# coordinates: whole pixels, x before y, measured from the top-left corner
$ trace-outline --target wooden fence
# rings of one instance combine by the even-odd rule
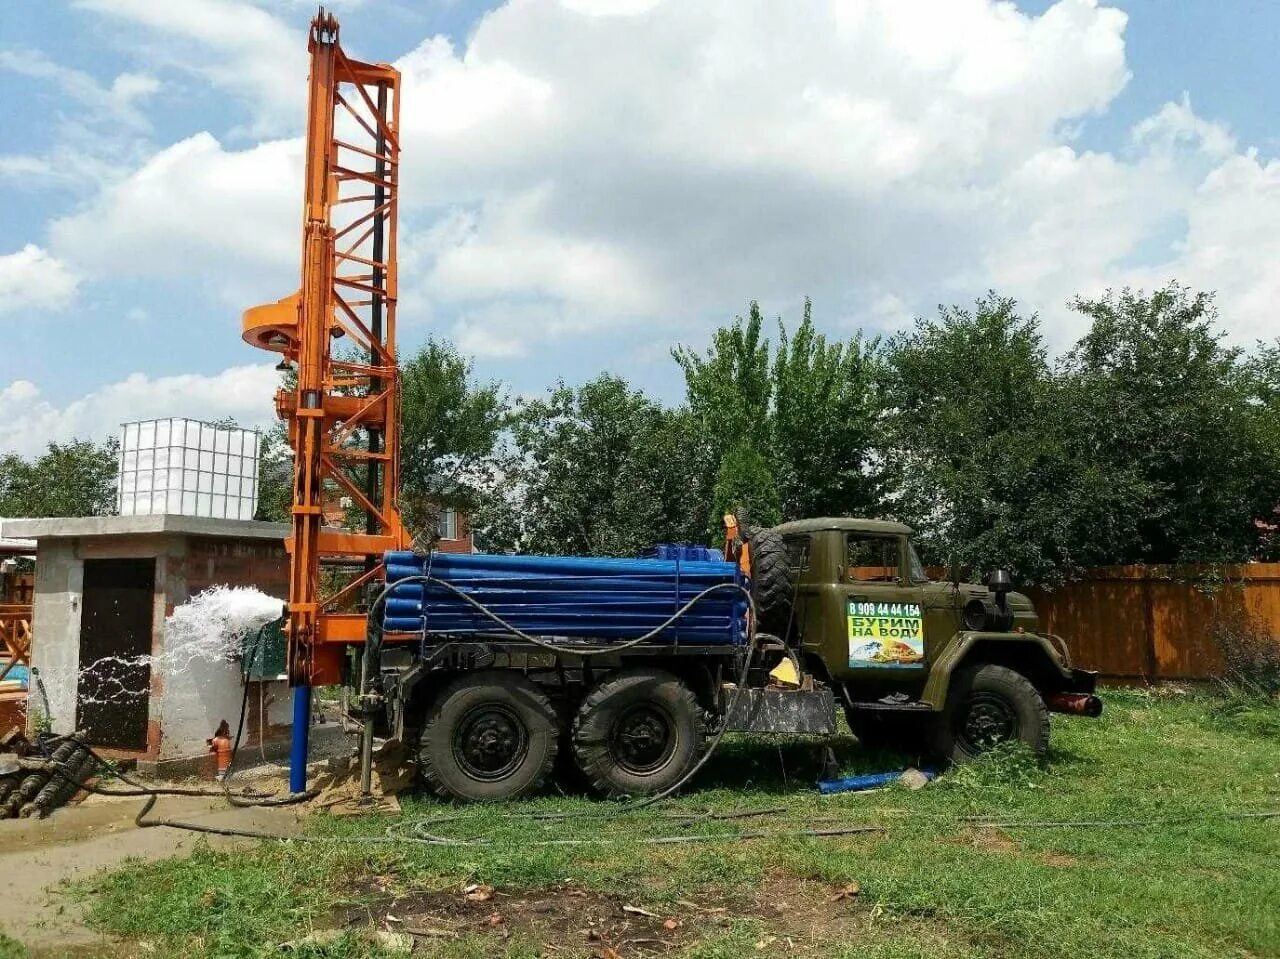
[[[32,634],[32,606],[23,604],[0,604],[0,682],[7,675],[13,665],[29,663]]]
[[[1110,678],[1147,681],[1181,679],[1202,680],[1221,676],[1224,662],[1213,637],[1214,623],[1246,612],[1280,641],[1280,562],[1222,567],[1123,566],[1093,570],[1077,581],[1052,589],[1028,589],[1044,628],[1067,639],[1075,663]]]

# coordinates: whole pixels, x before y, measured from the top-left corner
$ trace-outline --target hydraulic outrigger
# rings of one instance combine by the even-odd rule
[[[396,334],[400,73],[390,65],[356,62],[341,50],[337,20],[321,8],[311,23],[309,37],[310,68],[300,291],[281,300],[245,311],[242,336],[251,345],[284,354],[280,369],[295,372],[295,384],[276,393],[276,413],[286,421],[294,459],[287,638],[289,680],[295,688],[295,719],[302,715],[301,754],[305,764],[309,686],[338,684],[347,645],[365,640],[365,615],[352,609],[366,585],[383,579],[382,555],[410,544],[397,508],[399,460]],[[366,515],[363,533],[325,526],[324,512],[346,500]],[[335,352],[334,341],[346,337],[348,348]],[[295,731],[295,768],[300,739]],[[321,564],[327,572],[322,593]]]

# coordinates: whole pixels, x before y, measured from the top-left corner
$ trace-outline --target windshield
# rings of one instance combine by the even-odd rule
[[[909,576],[912,582],[921,583],[928,581],[928,577],[913,544],[908,543],[908,568]]]

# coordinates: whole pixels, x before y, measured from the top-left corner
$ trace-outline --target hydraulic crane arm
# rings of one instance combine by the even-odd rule
[[[383,553],[406,547],[409,541],[397,508],[399,379],[395,351],[397,279],[396,250],[399,171],[399,72],[390,66],[353,61],[341,50],[337,20],[322,9],[311,24],[309,39],[310,67],[300,290],[289,298],[245,311],[242,336],[252,345],[285,354],[282,366],[296,369],[295,386],[276,393],[277,414],[286,421],[294,455],[289,612],[289,677],[293,684],[324,685],[339,683],[344,646],[364,641],[364,616],[351,610],[363,585],[381,578]],[[326,526],[325,515],[346,503],[366,516],[362,531]],[[322,588],[321,559],[327,574]]]

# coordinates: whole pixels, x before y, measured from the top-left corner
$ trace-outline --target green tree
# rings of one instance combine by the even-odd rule
[[[12,517],[87,516],[110,515],[117,511],[116,480],[118,471],[119,443],[114,437],[102,443],[76,439],[65,444],[49,443],[44,453],[30,461],[15,454],[0,456],[0,515]]]
[[[720,457],[712,490],[712,503],[708,526],[710,538],[714,541],[716,534],[723,529],[723,517],[728,513],[742,514],[754,525],[771,526],[781,522],[782,507],[773,463],[749,442],[741,442],[728,448]]]
[[[779,344],[772,368],[773,396],[771,431],[782,516],[788,519],[841,514],[863,515],[876,511],[880,503],[880,477],[875,452],[880,440],[880,340],[865,340],[860,333],[846,342],[829,342],[813,325],[811,303],[806,297],[802,321],[792,337],[779,320]]]
[[[260,434],[258,479],[258,500],[254,518],[261,521],[288,523],[292,521],[291,511],[293,494],[293,452],[288,444],[287,429],[284,421],[279,421],[266,431]]]
[[[1149,294],[1127,289],[1090,300],[1077,298],[1072,306],[1092,319],[1091,329],[1065,358],[1061,372],[1071,391],[1070,406],[1077,429],[1092,440],[1087,457],[1107,476],[1126,477],[1137,497],[1130,508],[1132,534],[1127,544],[1115,544],[1111,562],[1206,562],[1246,560],[1258,546],[1257,520],[1269,516],[1280,499],[1280,456],[1277,448],[1276,363],[1265,349],[1251,362],[1237,349],[1224,345],[1213,295],[1172,284]]]
[[[474,512],[496,482],[501,465],[497,454],[499,439],[510,418],[509,404],[500,383],[476,381],[471,359],[462,356],[449,341],[430,339],[401,367],[401,400],[400,423],[401,461],[400,505],[409,529],[433,534],[440,509],[449,508]]]
[[[704,355],[681,346],[672,351],[685,376],[687,402],[702,432],[711,467],[713,494],[711,533],[718,533],[725,509],[746,508],[753,521],[764,524],[809,516],[867,513],[877,508],[879,493],[875,455],[879,410],[876,392],[879,342],[856,336],[848,342],[831,342],[814,327],[811,302],[806,298],[801,322],[791,335],[780,318],[776,351],[762,335],[763,317],[758,303],[752,302],[747,316],[717,330]]]
[[[998,565],[1010,568],[1025,581],[1053,581],[1067,568],[1092,562],[1099,554],[1081,547],[1095,525],[1106,527],[1115,520],[1123,484],[1113,486],[1078,457],[1081,450],[1067,416],[1034,316],[1022,317],[1014,301],[992,293],[976,302],[975,309],[941,308],[936,319],[918,319],[913,329],[892,338],[887,345],[885,375],[885,460],[891,491],[891,511],[918,528],[918,541],[927,562],[942,563],[952,558],[979,571]]]
[[[560,383],[545,398],[526,403],[513,422],[510,453],[501,476],[502,495],[485,502],[476,517],[478,531],[489,548],[551,553],[628,556],[641,553],[657,542],[687,540],[699,536],[707,499],[689,475],[701,472],[697,433],[688,411],[664,409],[619,378],[606,374],[575,388]]]

